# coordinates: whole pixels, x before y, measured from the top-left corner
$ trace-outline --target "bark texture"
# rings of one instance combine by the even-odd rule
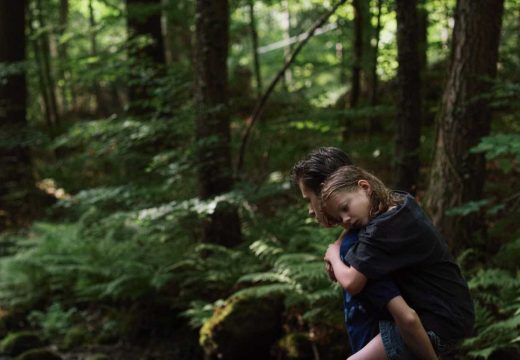
[[[207,200],[230,191],[233,185],[232,169],[230,151],[230,125],[227,94],[228,82],[227,62],[229,38],[229,6],[227,0],[196,0],[196,35],[195,58],[195,101],[197,110],[196,121],[196,129],[199,195],[202,200]],[[229,246],[237,245],[241,240],[240,224],[236,207],[223,201],[218,203],[212,215],[204,225],[203,232],[203,241]]]
[[[148,104],[152,84],[148,83],[149,79],[155,77],[148,74],[162,67],[166,64],[166,55],[161,23],[161,11],[162,5],[161,0],[126,0],[127,4],[127,25],[130,39],[140,36],[146,37],[151,42],[144,46],[135,48],[130,55],[135,60],[135,65],[132,72],[128,92],[130,105],[129,106],[130,112],[136,114],[143,114],[153,110]]]
[[[468,151],[480,142],[481,138],[489,134],[490,130],[491,116],[488,100],[481,96],[490,92],[492,85],[490,80],[495,79],[504,0],[489,1],[481,0],[458,0],[457,5],[448,79],[442,101],[442,106],[437,122],[437,136],[434,157],[426,199],[426,204],[434,222],[451,241],[452,246],[456,251],[469,247],[477,234],[485,235],[484,219],[480,213],[463,217],[455,216],[447,217],[444,211],[473,200],[478,200],[482,198],[485,175],[485,160],[482,154],[472,154]]]
[[[397,117],[397,128],[395,154],[395,183],[394,188],[410,192],[414,194],[417,188],[419,173],[419,152],[421,129],[421,108],[422,104],[421,91],[421,62],[418,49],[419,34],[417,6],[417,0],[396,0],[397,24],[398,64],[399,62],[398,72],[399,94]]]
[[[20,225],[30,218],[35,210],[33,205],[34,185],[30,155],[28,148],[23,145],[27,129],[26,114],[26,88],[25,71],[23,66],[0,80],[0,221],[0,232],[9,227]],[[0,66],[23,65],[25,58],[25,1],[0,0]]]

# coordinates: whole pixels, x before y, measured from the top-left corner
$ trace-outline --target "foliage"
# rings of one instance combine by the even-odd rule
[[[32,312],[28,317],[30,321],[38,325],[38,327],[42,329],[43,334],[47,340],[50,340],[65,335],[66,331],[72,327],[74,317],[77,313],[77,309],[73,308],[66,310],[65,311],[59,303],[53,303],[45,312],[36,310]]]
[[[172,332],[206,327],[220,308],[239,299],[259,300],[269,296],[282,296],[285,307],[281,311],[284,330],[279,346],[296,352],[297,344],[319,334],[344,333],[340,289],[326,278],[322,258],[325,248],[337,235],[335,230],[317,228],[289,189],[287,174],[292,164],[310,149],[325,145],[343,147],[357,164],[377,171],[383,179],[390,178],[393,159],[397,61],[395,3],[383,1],[376,73],[379,82],[374,105],[370,97],[374,78],[366,71],[374,62],[376,1],[368,2],[361,93],[361,105],[355,109],[347,108],[354,41],[353,8],[345,3],[327,24],[327,31],[313,37],[289,69],[287,76],[268,101],[262,119],[252,132],[244,168],[231,192],[203,201],[197,196],[197,169],[194,118],[198,110],[193,107],[195,2],[184,0],[162,0],[167,63],[159,65],[137,55],[153,40],[148,36],[127,37],[126,5],[121,1],[48,1],[41,10],[36,0],[29,1],[32,17],[43,16],[43,22],[33,17],[28,33],[27,61],[19,64],[0,64],[0,86],[11,75],[26,71],[29,128],[2,131],[0,141],[5,148],[30,145],[33,158],[32,169],[41,188],[54,197],[54,203],[41,205],[46,213],[28,229],[0,234],[0,304],[14,312],[21,312],[46,338],[58,343],[77,327],[98,335],[98,342],[115,342],[136,334],[141,339],[164,333],[170,342]],[[477,304],[477,335],[465,342],[464,356],[489,358],[495,351],[518,346],[519,312],[519,288],[517,268],[519,246],[516,218],[519,200],[516,188],[520,150],[518,111],[518,26],[516,1],[506,1],[498,76],[492,94],[482,94],[495,111],[492,135],[484,138],[471,152],[485,155],[492,178],[483,198],[447,211],[453,216],[485,211],[490,227],[489,244],[478,244],[465,255],[483,260],[464,269]],[[260,74],[265,85],[276,75],[292,45],[267,47],[279,41],[300,35],[335,2],[253,0],[259,44]],[[236,161],[242,134],[257,98],[250,27],[249,0],[230,2],[229,87],[229,114],[231,121],[231,160]],[[455,1],[427,0],[419,5],[428,12],[428,66],[424,73],[426,98],[431,115],[437,111],[451,40]],[[239,207],[244,243],[231,250],[218,244],[200,244],[202,223],[211,217],[220,200]],[[128,85],[149,89],[141,103],[150,110],[143,114],[129,114]],[[420,152],[425,175],[433,144],[433,125],[425,118]],[[51,91],[57,97],[57,117],[54,121],[47,120]],[[351,124],[349,141],[344,142],[340,135],[346,119]],[[370,119],[381,120],[381,132],[368,131]],[[142,17],[153,9],[147,6],[133,10]],[[64,3],[69,3],[67,22],[60,17]]]
[[[496,134],[491,136],[485,137],[481,140],[481,143],[472,149],[472,153],[485,153],[487,160],[497,160],[500,167],[506,174],[511,172],[514,169],[519,167],[520,159],[520,134],[505,134]]]
[[[518,335],[520,328],[520,281],[517,273],[491,268],[492,269],[481,270],[468,282],[475,301],[476,317],[475,327],[478,335],[465,341],[464,346],[468,350],[468,355],[473,358],[487,358],[499,349],[515,348],[520,351],[520,339]]]
[[[37,333],[29,331],[24,331],[20,332],[16,332],[10,333],[4,338],[2,340],[0,344],[0,352],[11,355],[18,355],[28,350],[44,346],[44,342],[40,338]]]

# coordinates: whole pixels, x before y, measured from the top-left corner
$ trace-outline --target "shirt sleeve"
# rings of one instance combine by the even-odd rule
[[[387,276],[385,276],[379,279],[369,281],[363,290],[362,294],[370,303],[380,311],[384,310],[389,302],[394,298],[401,295],[400,291],[396,284]]]
[[[377,279],[382,276],[403,268],[412,266],[426,262],[434,250],[436,244],[434,240],[427,231],[421,231],[420,227],[416,227],[412,230],[402,231],[395,229],[383,233],[379,232],[372,235],[369,231],[359,235],[359,242],[352,246],[345,258],[348,263],[362,273],[369,279]]]

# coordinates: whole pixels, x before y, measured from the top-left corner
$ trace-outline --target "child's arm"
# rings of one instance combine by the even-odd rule
[[[363,289],[367,281],[367,279],[362,273],[351,267],[344,264],[340,257],[340,240],[337,240],[336,242],[330,245],[325,255],[324,260],[331,264],[335,278],[342,287],[352,295],[355,295]]]
[[[386,305],[400,331],[402,337],[404,341],[417,358],[428,360],[437,360],[438,358],[435,352],[428,336],[417,314],[405,301],[402,296],[396,296]]]
[[[411,350],[418,358],[427,360],[431,359],[437,360],[437,357],[427,334],[416,312],[411,308],[408,305],[401,296],[397,296],[388,302],[387,307],[400,331],[402,338]],[[325,255],[325,261],[328,261],[332,266],[336,279],[341,286],[352,295],[359,293],[366,285],[367,279],[363,274],[354,268],[344,264],[339,255],[339,250],[340,242],[336,241],[335,243],[330,245]]]

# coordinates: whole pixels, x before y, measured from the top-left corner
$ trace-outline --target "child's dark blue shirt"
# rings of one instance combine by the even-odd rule
[[[386,309],[388,302],[395,297],[400,295],[399,289],[387,276],[377,280],[369,280],[363,290],[358,294],[353,296],[344,290],[344,307],[345,321],[351,344],[352,352],[355,353],[361,349],[379,333],[379,321],[391,319],[390,315]],[[347,252],[354,244],[358,242],[358,230],[351,230],[345,234],[340,247],[340,255],[343,262],[348,265],[345,259]]]

